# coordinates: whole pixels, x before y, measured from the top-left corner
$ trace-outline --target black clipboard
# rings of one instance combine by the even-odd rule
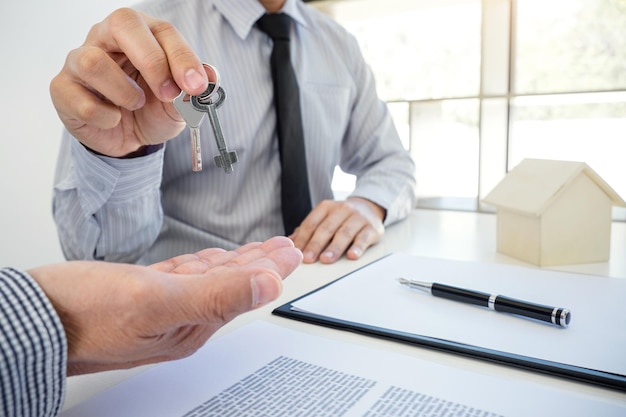
[[[317,314],[292,309],[293,303],[323,289],[365,267],[385,258],[383,257],[359,268],[327,284],[278,307],[271,311],[274,315],[299,321],[331,328],[399,342],[419,347],[428,348],[503,365],[515,367],[540,373],[591,384],[620,391],[626,392],[626,376],[547,360],[512,353],[411,333],[397,331],[356,322],[347,321]]]

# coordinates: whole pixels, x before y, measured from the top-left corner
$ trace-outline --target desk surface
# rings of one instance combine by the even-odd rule
[[[313,264],[300,266],[284,283],[284,292],[277,301],[260,309],[240,316],[220,330],[214,337],[218,337],[244,324],[261,319],[283,326],[312,334],[399,352],[471,371],[507,378],[518,378],[538,384],[565,389],[571,392],[626,402],[625,394],[614,391],[521,370],[465,358],[454,355],[312,325],[274,316],[270,313],[275,307],[317,288],[363,265],[391,252],[401,252],[427,257],[533,266],[496,252],[496,217],[492,214],[430,210],[415,210],[407,220],[388,228],[381,242],[368,250],[359,261],[342,260],[332,265]],[[68,388],[64,409],[71,407],[102,391],[155,365],[145,367],[72,377],[68,379]],[[612,226],[610,261],[603,263],[557,266],[549,269],[580,273],[626,278],[626,223],[614,222]]]

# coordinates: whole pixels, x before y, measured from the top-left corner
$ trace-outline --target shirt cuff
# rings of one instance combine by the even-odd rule
[[[386,227],[406,218],[410,213],[414,205],[413,193],[408,186],[398,190],[396,194],[389,192],[381,192],[381,187],[374,185],[360,185],[350,195],[350,197],[360,197],[371,201],[380,206],[387,211],[383,224]]]
[[[0,386],[8,387],[0,398],[0,408],[8,412],[8,416],[56,416],[60,411],[65,397],[67,360],[67,344],[66,335],[59,316],[41,288],[31,276],[22,271],[10,268],[0,269],[0,343],[3,353],[0,357]]]
[[[138,197],[159,188],[161,184],[164,151],[164,147],[152,148],[150,153],[142,157],[122,159],[95,154],[87,149],[78,141],[74,139],[71,145],[72,159],[74,163],[74,178],[82,204],[89,212],[96,213],[105,203],[120,204],[134,200]]]

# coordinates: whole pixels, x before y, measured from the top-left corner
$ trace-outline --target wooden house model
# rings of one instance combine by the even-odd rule
[[[607,261],[610,253],[610,240],[613,206],[626,206],[626,202],[595,172],[584,162],[531,159],[523,159],[482,201],[496,207],[497,225],[497,251],[502,253],[539,266],[601,262]]]

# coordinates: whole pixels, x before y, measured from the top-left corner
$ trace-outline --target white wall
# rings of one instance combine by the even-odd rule
[[[26,268],[63,260],[51,213],[51,192],[56,158],[62,126],[52,105],[48,89],[50,81],[60,70],[68,52],[82,43],[90,27],[117,8],[137,3],[130,0],[1,0],[0,6],[0,267],[9,266]]]

